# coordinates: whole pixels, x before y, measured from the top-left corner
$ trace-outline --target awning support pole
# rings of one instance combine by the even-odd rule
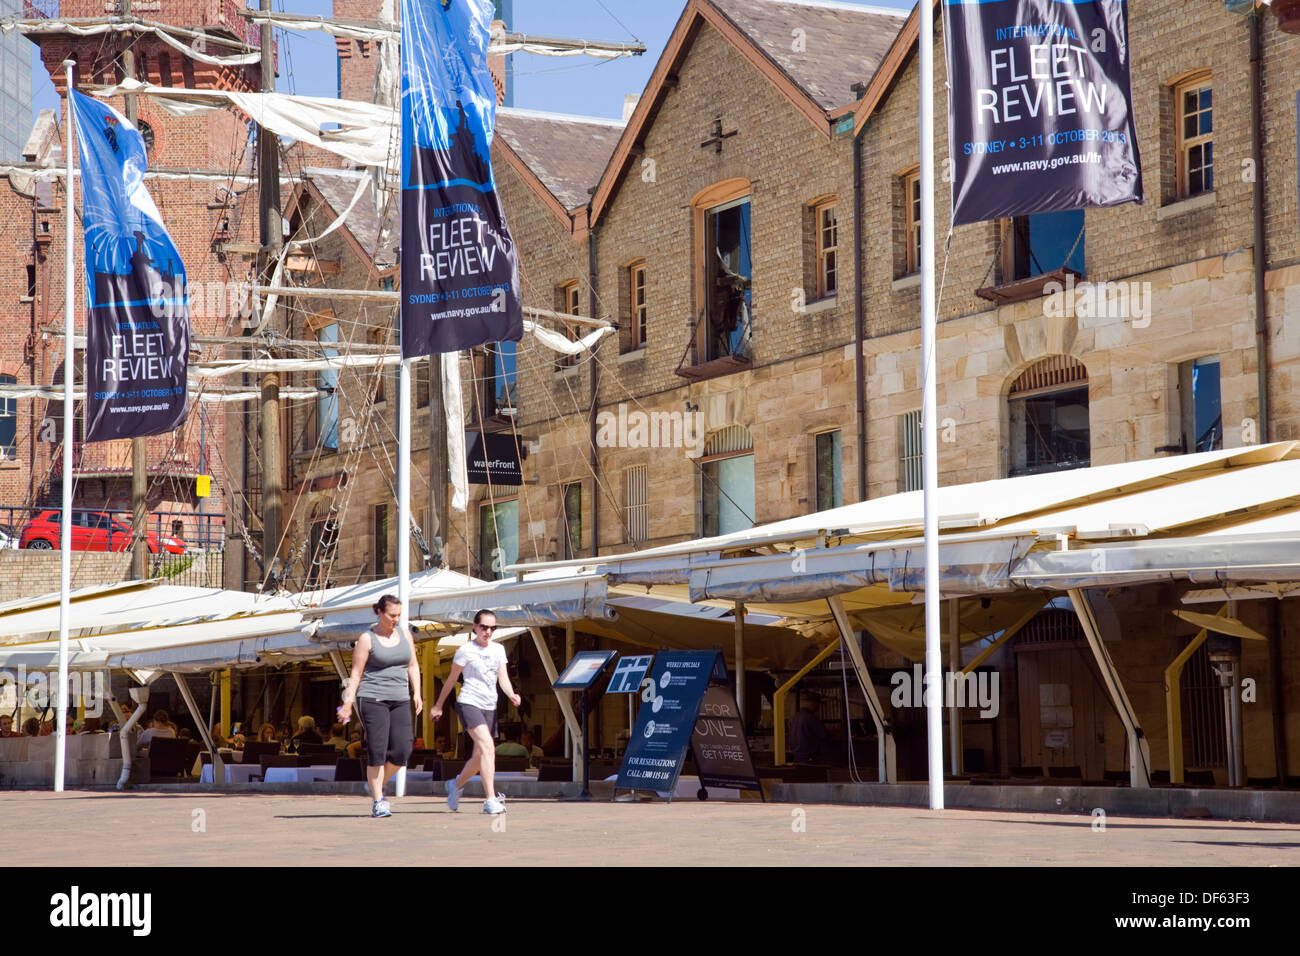
[[[554,684],[558,677],[558,672],[540,629],[536,627],[530,627],[529,629],[539,656],[550,683]],[[572,704],[568,692],[562,691],[554,691],[570,735],[579,740],[581,736],[580,727],[572,708]],[[575,748],[575,753],[579,753],[581,748]]]
[[[231,689],[231,670],[227,668],[221,671],[219,687],[220,699],[220,719],[223,732],[228,738],[231,734],[232,708]]]
[[[892,726],[886,721],[884,710],[876,693],[855,635],[840,596],[835,594],[827,599],[843,644],[848,650],[858,681],[877,731],[878,739],[878,778],[880,782],[897,783],[896,758],[896,748]]]
[[[1133,788],[1149,789],[1151,785],[1150,778],[1150,756],[1149,745],[1142,731],[1134,709],[1126,694],[1114,665],[1101,640],[1100,629],[1084,592],[1080,589],[1070,589],[1069,595],[1099,669],[1103,682],[1125,729],[1129,745],[1130,784]]]
[[[1202,629],[1174,659],[1165,670],[1164,686],[1166,698],[1166,710],[1170,763],[1170,781],[1174,784],[1184,783],[1184,760],[1181,715],[1181,674],[1188,660],[1206,640],[1208,636],[1208,630]]]
[[[825,647],[809,662],[776,690],[773,696],[774,744],[774,763],[777,767],[786,765],[786,741],[785,712],[786,698],[790,691],[810,672],[829,657],[839,646],[839,642],[832,642]]]
[[[208,726],[205,725],[185,676],[178,672],[172,672],[173,676],[184,700],[191,717],[198,728],[200,734],[212,757],[213,775],[214,782],[219,783],[225,782],[224,766]]]
[[[954,776],[961,775],[963,766],[961,702],[964,698],[964,686],[962,682],[959,599],[953,598],[948,600],[949,612],[949,672],[952,689],[952,698],[950,702],[950,762],[951,772]]]
[[[566,737],[568,752],[572,759],[574,781],[580,779],[582,746],[583,742],[580,723],[575,718],[573,722],[569,724],[570,733]],[[565,622],[565,664],[572,660],[576,651],[576,637],[573,622]],[[567,695],[567,701],[572,712],[572,706],[573,692],[561,692]]]
[[[736,700],[738,712],[743,723],[745,719],[745,699],[744,695],[745,679],[744,644],[744,602],[736,601],[734,605],[735,629],[735,662]]]

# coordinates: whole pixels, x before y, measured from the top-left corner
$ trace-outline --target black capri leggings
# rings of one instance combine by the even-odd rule
[[[396,701],[380,701],[367,698],[359,698],[360,715],[365,731],[367,758],[367,767],[383,766],[386,761],[398,766],[405,766],[411,754],[413,742],[413,729],[410,702],[406,700]]]

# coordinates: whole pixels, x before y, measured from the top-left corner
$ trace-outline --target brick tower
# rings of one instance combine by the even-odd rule
[[[257,190],[250,180],[255,152],[247,118],[228,109],[183,118],[169,115],[147,96],[136,96],[139,125],[147,145],[149,170],[207,175],[190,178],[151,178],[146,183],[185,263],[190,287],[192,341],[206,359],[235,353],[201,336],[239,336],[242,324],[239,284],[247,281],[256,256],[258,236]],[[195,401],[187,424],[176,433],[148,438],[149,531],[180,531],[188,543],[215,547],[233,528],[225,518],[240,503],[239,464],[231,460],[227,431],[240,429],[244,412],[254,421],[253,409]],[[125,79],[123,52],[129,48],[134,55],[136,79],[149,84],[196,89],[257,90],[261,85],[259,65],[214,65],[176,49],[154,34],[34,35],[43,62],[61,98],[66,90],[62,61],[75,59],[74,80],[82,92]],[[259,30],[238,14],[243,4],[230,0],[134,0],[132,16],[179,29],[172,35],[207,57],[229,57],[258,50]],[[131,505],[131,442],[121,441],[74,446],[75,508],[129,510]],[[62,327],[62,257],[33,256],[41,298],[32,303],[34,339],[26,357],[38,382],[61,381],[61,338],[40,335],[41,327]],[[33,436],[28,494],[31,505],[57,501],[61,461],[40,416],[51,414],[41,403],[31,403],[32,422],[19,422]],[[56,14],[65,18],[115,16],[120,10],[112,0],[63,0]],[[33,228],[48,230],[38,238],[50,249],[63,249],[62,215],[48,215]],[[213,476],[210,498],[196,496],[196,475]],[[79,228],[73,240],[79,262],[83,247]],[[108,102],[125,113],[125,98],[119,95]],[[77,300],[84,303],[83,278],[78,275]]]

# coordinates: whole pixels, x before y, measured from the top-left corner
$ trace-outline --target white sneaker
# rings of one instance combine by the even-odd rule
[[[493,798],[491,797],[486,799],[483,805],[482,812],[486,814],[500,814],[505,812],[506,808],[499,798]]]
[[[506,802],[506,795],[502,792],[498,792],[496,795],[497,802],[501,804],[504,810]]]
[[[464,788],[457,786],[454,777],[453,780],[448,782],[446,800],[449,809],[453,811],[458,810],[459,800]]]
[[[391,810],[389,802],[386,799],[372,802],[372,810],[371,814],[372,818],[391,817]]]

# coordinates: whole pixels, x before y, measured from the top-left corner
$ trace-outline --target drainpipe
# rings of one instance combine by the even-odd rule
[[[1250,73],[1252,140],[1252,159],[1255,174],[1253,189],[1255,317],[1259,419],[1259,433],[1263,443],[1270,441],[1270,421],[1267,382],[1268,361],[1265,280],[1267,252],[1265,238],[1264,195],[1264,167],[1262,151],[1263,126],[1262,111],[1261,52],[1259,14],[1252,14],[1249,19],[1250,29]]]
[[[862,135],[855,135],[853,142],[853,159],[854,273],[855,363],[856,393],[858,501],[867,501],[867,431],[865,365],[863,353],[864,343],[864,285],[863,278],[864,264],[862,236],[863,210]]]
[[[147,708],[149,692],[147,686],[140,688],[131,688],[130,695],[137,704],[136,710],[119,730],[119,741],[123,757],[123,765],[117,785],[118,790],[126,789],[129,785],[132,768],[134,745],[134,739],[131,733],[138,723]]]
[[[599,554],[599,499],[600,465],[596,441],[598,406],[598,366],[594,356],[594,349],[600,347],[598,343],[592,347],[592,354],[589,371],[591,403],[589,413],[589,445],[590,467],[593,478],[591,516],[591,548],[593,558]],[[592,319],[599,315],[597,239],[597,226],[591,218],[591,201],[587,206],[588,219],[589,285],[589,309]]]

